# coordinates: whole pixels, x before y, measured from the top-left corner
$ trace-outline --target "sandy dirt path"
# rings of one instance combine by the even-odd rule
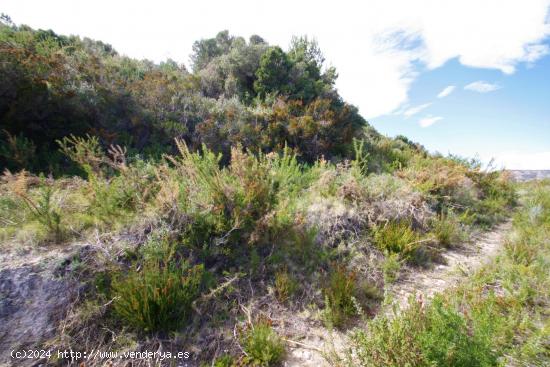
[[[505,222],[492,230],[481,234],[470,243],[457,246],[447,251],[442,254],[443,260],[443,264],[437,264],[431,269],[426,270],[412,269],[407,269],[400,277],[399,281],[392,285],[390,291],[394,298],[394,301],[399,303],[400,307],[405,307],[408,303],[409,297],[414,294],[422,295],[425,298],[429,299],[435,294],[457,285],[466,277],[470,276],[477,270],[498,255],[503,245],[505,237],[511,226],[511,222]]]
[[[413,294],[420,295],[425,299],[430,299],[436,294],[444,291],[455,286],[497,256],[501,250],[506,236],[511,226],[511,222],[505,222],[492,230],[481,234],[468,243],[454,247],[443,253],[441,262],[428,269],[410,268],[404,269],[398,281],[389,287],[389,291],[393,299],[393,303],[398,303],[401,308],[408,306],[408,298]],[[330,353],[337,353],[349,348],[349,333],[334,331],[330,332],[322,327],[314,327],[300,341],[303,345],[289,343],[289,352],[284,365],[290,367],[297,366],[310,367],[322,367],[331,365],[322,354],[327,352],[330,359]],[[390,306],[380,312],[388,312],[392,307]]]

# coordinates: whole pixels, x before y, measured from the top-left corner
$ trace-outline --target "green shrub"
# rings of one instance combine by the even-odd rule
[[[132,164],[127,163],[126,148],[111,145],[106,153],[102,148],[97,137],[87,136],[83,138],[70,135],[57,142],[61,151],[69,158],[79,165],[82,170],[86,173],[91,191],[90,204],[90,211],[99,221],[109,225],[124,221],[128,216],[144,208],[145,204],[159,189],[156,174],[156,167],[149,163],[145,162],[138,157],[133,158]]]
[[[419,341],[427,359],[435,362],[439,366],[459,367],[490,366],[496,365],[497,359],[492,349],[491,340],[485,337],[487,325],[479,322],[468,325],[466,318],[449,305],[445,305],[440,298],[436,298],[427,308],[425,314],[426,319],[425,328],[419,335]]]
[[[298,285],[292,276],[286,269],[285,269],[280,271],[276,272],[274,286],[275,284],[275,294],[279,302],[286,302],[296,292]]]
[[[105,159],[104,153],[101,147],[97,136],[86,135],[86,137],[78,137],[71,134],[57,141],[58,144],[62,153],[74,162],[83,168],[90,170],[95,174],[98,175],[102,173],[102,168],[101,166]]]
[[[178,264],[174,261],[163,263],[157,259],[152,259],[145,262],[141,270],[131,272],[124,276],[120,275],[112,280],[112,288],[115,299],[114,304],[114,310],[119,317],[130,325],[148,332],[176,330],[184,325],[192,315],[192,304],[198,297],[202,290],[204,282],[204,269],[203,265],[190,266],[184,263]]]
[[[353,341],[358,361],[361,366],[393,367],[410,366],[437,366],[460,367],[495,366],[497,361],[495,354],[486,339],[478,336],[477,332],[471,330],[465,319],[450,306],[444,304],[440,298],[435,298],[429,306],[425,307],[420,303],[411,301],[408,308],[397,317],[382,315],[371,322],[368,327],[368,331],[362,331],[354,334]]]
[[[61,211],[53,202],[54,189],[50,185],[44,184],[38,191],[38,198],[34,199],[31,196],[24,192],[17,192],[17,194],[23,203],[27,208],[31,214],[31,217],[45,227],[48,231],[48,232],[54,236],[55,241],[61,241],[63,232],[62,233],[61,220]]]
[[[285,352],[285,347],[283,342],[270,325],[265,322],[259,322],[254,325],[248,330],[247,330],[242,338],[242,344],[244,351],[248,354],[245,358],[247,365],[260,367],[275,366],[279,365],[283,360]]]
[[[356,274],[347,270],[344,266],[337,265],[332,271],[328,279],[328,284],[323,291],[325,298],[326,307],[323,314],[325,321],[329,326],[342,327],[349,317],[357,314],[358,312],[356,297],[358,293],[358,284]]]
[[[273,185],[273,179],[264,161],[249,153],[243,153],[240,147],[231,149],[231,164],[227,167],[220,168],[221,157],[203,146],[202,154],[192,153],[184,143],[177,141],[181,157],[169,159],[175,164],[178,171],[187,181],[188,195],[185,199],[189,201],[188,205],[190,210],[200,218],[201,226],[208,231],[208,235],[222,237],[218,243],[223,249],[237,253],[244,249],[231,246],[236,244],[261,242],[263,233],[257,230],[259,222],[272,208],[275,202],[275,191]],[[201,238],[200,233],[193,233],[192,237]],[[205,213],[204,208],[210,208]]]
[[[213,367],[231,367],[235,366],[235,359],[230,355],[223,355],[223,356],[216,358],[216,359],[213,364]],[[211,366],[211,364],[204,364],[203,367],[207,367]]]
[[[91,170],[88,174],[93,193],[91,208],[96,218],[103,222],[108,224],[113,222],[123,216],[123,210],[132,208],[132,204],[133,194],[127,181],[121,176],[107,180],[97,177]]]
[[[375,245],[381,250],[385,252],[400,254],[405,258],[410,258],[416,250],[418,246],[419,237],[417,233],[412,229],[410,224],[405,222],[387,222],[389,223],[375,227],[373,231],[373,237]]]
[[[453,245],[456,245],[464,240],[464,233],[461,228],[460,223],[456,217],[451,213],[446,215],[442,214],[437,217],[432,223],[432,228],[431,232],[439,244],[445,247],[449,247]]]
[[[382,264],[382,268],[384,280],[384,284],[390,284],[394,282],[399,278],[399,274],[401,267],[401,262],[398,254],[394,253],[387,253],[384,260]]]

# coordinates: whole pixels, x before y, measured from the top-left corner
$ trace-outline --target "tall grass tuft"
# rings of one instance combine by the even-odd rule
[[[62,241],[61,214],[60,209],[56,207],[53,201],[54,189],[49,185],[45,185],[38,191],[38,198],[34,199],[25,192],[20,191],[16,192],[18,196],[31,214],[31,217],[45,227],[49,233],[53,235],[56,242]]]
[[[401,221],[389,222],[383,225],[380,225],[374,228],[373,239],[376,246],[381,250],[385,252],[400,254],[405,258],[409,258],[413,256],[418,246],[419,239],[419,235],[414,231],[409,223]]]
[[[446,215],[441,213],[437,218],[433,220],[431,233],[432,233],[439,244],[447,248],[453,246],[451,245],[456,245],[465,240],[465,234],[457,217],[453,213],[449,213]]]
[[[356,273],[348,271],[343,265],[336,265],[329,276],[328,283],[323,292],[325,297],[326,308],[323,316],[327,325],[334,327],[342,327],[350,316],[357,314],[356,300],[356,296],[358,292],[358,285]]]
[[[132,271],[128,274],[114,279],[112,286],[115,299],[114,304],[115,313],[128,324],[146,332],[167,331],[176,330],[184,325],[190,319],[192,312],[192,304],[198,297],[202,290],[204,282],[204,269],[202,265],[191,266],[184,263],[180,264],[173,262],[164,264],[157,259],[151,259],[146,262],[140,271]]]

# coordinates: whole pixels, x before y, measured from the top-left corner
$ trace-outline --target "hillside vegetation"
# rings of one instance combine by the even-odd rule
[[[0,117],[2,124],[0,166],[15,170],[23,168],[60,174],[66,173],[67,161],[58,152],[57,140],[71,134],[82,136],[88,134],[98,137],[103,145],[118,144],[126,147],[130,152],[158,158],[162,153],[175,152],[174,138],[185,140],[193,150],[204,144],[228,160],[231,147],[237,144],[257,152],[281,151],[286,144],[297,152],[304,161],[312,162],[320,155],[327,157],[350,157],[352,139],[362,135],[367,124],[358,114],[356,108],[343,102],[334,88],[335,69],[323,67],[324,59],[316,43],[304,38],[295,38],[288,52],[270,45],[259,36],[252,36],[249,41],[222,31],[214,38],[197,41],[193,47],[193,72],[171,60],[158,64],[145,60],[135,60],[118,54],[110,45],[88,39],[58,35],[51,31],[36,31],[26,26],[16,27],[6,20],[0,26],[0,72],[1,84]]]
[[[370,322],[367,331],[358,331],[354,337],[354,357],[348,356],[352,365],[373,366],[547,366],[550,361],[550,320],[549,316],[550,298],[550,262],[548,257],[550,242],[550,181],[525,184],[522,198],[523,208],[513,216],[513,228],[504,244],[504,252],[479,271],[465,284],[439,295],[427,306],[423,301],[411,298],[409,308],[405,311],[392,316],[381,316]]]
[[[503,172],[482,170],[478,162],[432,154],[404,137],[390,138],[378,134],[335,90],[336,70],[327,67],[316,43],[303,37],[294,39],[287,52],[254,35],[248,41],[225,32],[193,44],[192,71],[172,61],[156,64],[124,57],[102,42],[17,26],[4,17],[0,30],[0,117],[2,132],[0,147],[0,251],[41,257],[62,247],[70,254],[55,264],[55,275],[78,284],[67,295],[67,305],[54,321],[56,332],[38,343],[44,347],[81,351],[102,349],[117,351],[142,350],[191,351],[193,362],[219,366],[269,366],[282,364],[294,337],[311,325],[324,325],[327,329],[347,330],[376,315],[388,284],[399,280],[400,268],[431,267],[446,249],[469,241],[472,235],[506,219],[517,201],[516,187]],[[545,238],[546,189],[540,186],[527,197],[526,214],[517,214],[514,234],[500,263],[482,273],[454,295],[443,295],[426,308],[413,305],[395,320],[378,318],[355,337],[353,364],[392,366],[456,365],[473,366],[496,365],[500,354],[537,359],[544,331],[534,331],[538,319],[528,319],[545,301],[545,247],[536,242]],[[407,352],[397,358],[379,350]],[[496,290],[483,291],[489,277]],[[67,361],[52,359],[48,363],[62,365]],[[102,365],[106,361],[96,360],[85,365]]]

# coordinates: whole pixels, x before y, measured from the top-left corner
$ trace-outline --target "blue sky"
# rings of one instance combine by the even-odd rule
[[[361,113],[381,132],[388,135],[403,134],[435,151],[472,157],[477,155],[485,161],[493,157],[508,168],[550,169],[550,0],[338,0],[280,0],[276,2],[251,0],[196,0],[188,1],[158,0],[94,0],[1,0],[0,11],[9,14],[16,24],[26,24],[35,28],[52,29],[58,33],[85,36],[112,44],[120,53],[133,57],[160,61],[171,58],[188,66],[194,40],[214,36],[218,31],[228,29],[232,34],[246,37],[257,33],[273,44],[288,47],[292,36],[306,35],[317,40],[329,64],[335,66],[339,74],[337,86],[344,99],[358,106]],[[444,98],[436,97],[449,85],[456,88]]]
[[[550,169],[550,157],[543,154],[550,151],[550,56],[546,55],[533,63],[525,63],[518,65],[514,73],[509,75],[498,70],[466,67],[462,65],[454,58],[438,69],[421,71],[416,79],[410,86],[408,102],[394,112],[370,119],[370,123],[383,133],[390,136],[401,134],[421,143],[432,151],[478,157],[485,161],[495,158],[499,165],[513,165],[518,168]],[[480,81],[492,86],[495,90],[483,92],[468,89],[464,87]],[[449,95],[440,98],[436,97],[448,86],[455,87]],[[432,125],[423,127],[420,122],[424,119],[436,119]]]

